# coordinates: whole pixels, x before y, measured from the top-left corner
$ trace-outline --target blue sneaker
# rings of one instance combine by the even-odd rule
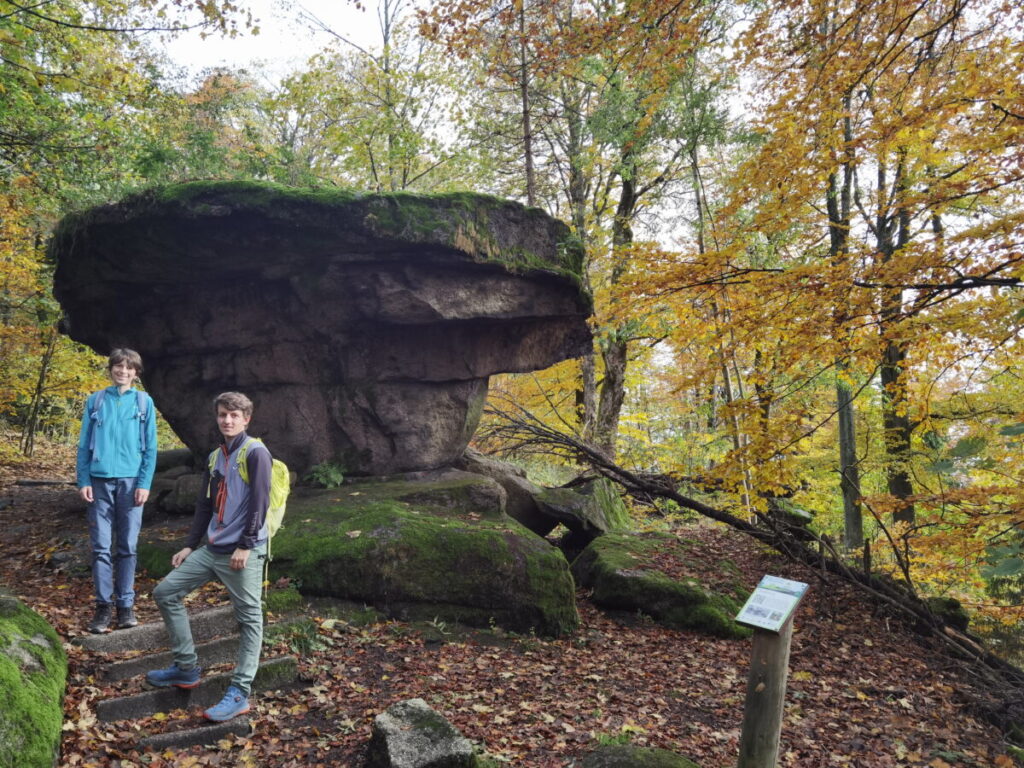
[[[187,670],[179,668],[177,664],[173,664],[165,669],[153,670],[146,673],[146,681],[150,684],[157,687],[168,687],[173,686],[183,689],[195,688],[200,682],[201,670],[198,666]]]
[[[221,701],[217,704],[203,712],[204,717],[215,722],[223,722],[234,718],[250,711],[250,707],[248,699],[238,688],[232,685],[228,689]]]

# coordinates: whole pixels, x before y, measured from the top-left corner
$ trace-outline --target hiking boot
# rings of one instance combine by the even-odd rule
[[[153,670],[146,673],[146,681],[156,687],[168,687],[173,686],[183,689],[195,688],[200,682],[201,670],[198,666],[187,670],[179,668],[175,663],[166,669]]]
[[[88,626],[88,631],[94,634],[99,634],[108,632],[112,614],[112,605],[108,603],[97,603],[93,617]]]
[[[116,612],[116,624],[117,628],[121,629],[133,627],[138,625],[138,621],[136,617],[132,606],[118,606]]]
[[[250,707],[248,699],[238,688],[232,685],[228,689],[221,701],[217,704],[203,712],[204,717],[215,722],[223,722],[234,718],[250,711]]]

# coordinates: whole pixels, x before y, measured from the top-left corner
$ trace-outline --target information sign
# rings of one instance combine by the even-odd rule
[[[805,583],[773,576],[765,575],[737,615],[736,622],[778,633],[791,616],[809,587]]]

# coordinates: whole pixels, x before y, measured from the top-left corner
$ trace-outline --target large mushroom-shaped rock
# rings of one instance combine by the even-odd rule
[[[295,471],[323,462],[339,463],[348,474],[383,474],[447,466],[460,456],[477,424],[491,374],[539,369],[582,353],[589,342],[589,299],[580,285],[581,250],[565,226],[539,210],[480,195],[361,195],[343,191],[297,190],[268,184],[221,182],[185,184],[153,190],[64,219],[51,240],[50,253],[57,266],[53,291],[63,307],[67,334],[101,352],[121,345],[136,348],[146,361],[145,384],[173,429],[195,453],[207,450],[213,439],[210,399],[220,391],[236,389],[250,394],[257,406],[253,427]]]

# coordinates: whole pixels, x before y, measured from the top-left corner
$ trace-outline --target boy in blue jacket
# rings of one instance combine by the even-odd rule
[[[87,628],[93,633],[108,632],[113,608],[116,603],[116,624],[119,629],[138,624],[134,611],[134,583],[137,555],[136,550],[144,503],[148,498],[156,466],[157,440],[155,412],[151,396],[132,387],[144,369],[140,355],[132,349],[119,348],[112,351],[108,360],[108,371],[112,385],[89,396],[86,401],[79,438],[76,467],[77,485],[81,498],[88,503],[88,519],[92,551],[92,568],[96,603],[94,615]]]
[[[267,512],[269,504],[273,458],[262,442],[249,437],[246,431],[254,409],[251,400],[239,392],[226,392],[215,398],[216,419],[223,441],[211,456],[197,502],[193,521],[183,548],[171,557],[173,569],[153,590],[153,598],[160,609],[169,637],[174,660],[170,667],[147,672],[146,679],[151,686],[190,689],[199,685],[201,674],[184,600],[189,593],[216,578],[227,588],[239,626],[240,638],[235,670],[222,701],[202,713],[208,719],[222,723],[249,711],[251,686],[259,664],[263,625],[261,590],[268,537]],[[199,546],[205,536],[206,545]]]

